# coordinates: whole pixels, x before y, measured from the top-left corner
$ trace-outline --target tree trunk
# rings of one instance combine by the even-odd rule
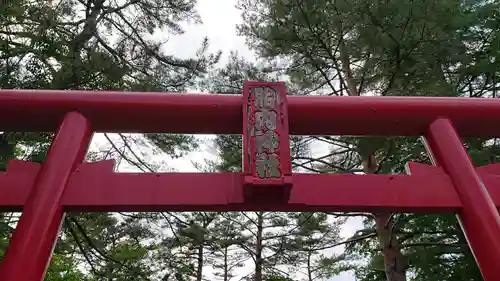
[[[387,281],[406,281],[407,260],[401,251],[401,247],[397,238],[393,232],[392,213],[378,213],[374,214],[375,219],[375,228],[381,249],[384,259],[384,265]],[[363,162],[364,173],[375,173],[378,166],[377,161],[374,155],[370,155]]]
[[[263,263],[262,252],[262,246],[263,224],[263,212],[259,212],[258,214],[257,212],[257,231],[255,259],[255,277],[254,281],[261,281],[263,280],[262,267]]]
[[[307,269],[308,277],[308,281],[313,281],[312,275],[311,260],[311,251],[308,251],[307,256]]]
[[[228,247],[225,247],[224,250],[224,272],[223,279],[224,281],[228,281],[229,280],[228,275],[229,275],[228,268]]]
[[[348,96],[359,96],[361,92],[357,90],[357,85],[355,79],[354,79],[352,70],[351,70],[349,54],[348,55],[347,47],[342,39],[340,39],[339,46],[341,65],[344,78],[346,82]],[[343,36],[342,32],[338,32]]]
[[[202,281],[203,274],[203,270],[204,256],[203,258],[204,252],[204,248],[203,244],[202,244],[198,246],[197,259],[197,268],[196,277],[196,281]]]
[[[374,214],[376,223],[376,230],[377,234],[384,258],[384,265],[387,278],[387,281],[406,281],[406,274],[407,264],[396,237],[393,235],[392,230],[391,213],[383,213],[379,214]],[[339,49],[343,75],[346,81],[348,94],[350,96],[359,96],[361,91],[357,89],[350,64],[350,60],[348,52],[344,42],[341,38]],[[364,172],[368,174],[371,174],[376,172],[378,168],[378,162],[374,154],[369,155],[362,155],[363,159],[362,163]],[[339,34],[342,35],[342,33],[339,29]]]
[[[387,281],[406,281],[407,261],[401,251],[401,247],[396,236],[392,231],[391,213],[380,213],[375,215],[377,236],[378,236],[381,248],[384,258],[385,270]]]

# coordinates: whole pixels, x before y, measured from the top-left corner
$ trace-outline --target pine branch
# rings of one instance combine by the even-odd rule
[[[374,218],[374,215],[371,213],[346,213],[328,212],[324,212],[325,214],[332,215],[336,217],[365,217]]]
[[[76,226],[82,236],[89,246],[93,249],[102,257],[106,260],[108,260],[117,264],[136,274],[140,275],[147,280],[149,280],[149,277],[141,272],[134,269],[124,263],[117,260],[103,252],[93,241],[87,234],[85,230],[79,223],[76,219],[70,216],[69,215],[69,220]]]
[[[66,217],[65,219],[66,223],[71,234],[80,251],[89,265],[93,274],[96,276],[99,276],[105,278],[107,277],[97,272],[90,258],[84,248],[81,242],[78,238],[78,236],[71,223]]]
[[[458,247],[456,248],[468,247],[468,245],[466,244],[456,244],[438,243],[423,242],[421,243],[415,243],[405,244],[401,245],[401,248],[420,247]]]

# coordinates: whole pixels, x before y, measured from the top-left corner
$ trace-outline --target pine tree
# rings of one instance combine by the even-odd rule
[[[185,21],[200,22],[194,7],[196,1],[186,0],[166,2],[154,0],[117,2],[100,0],[80,1],[63,0],[59,1],[3,1],[0,5],[0,88],[142,91],[182,91],[194,85],[196,78],[201,77],[218,59],[219,53],[211,54],[207,52],[208,40],[201,41],[196,58],[182,59],[163,51],[164,42],[154,39],[152,35],[160,33],[179,34],[183,32],[179,22]],[[48,280],[148,280],[159,272],[164,264],[155,264],[147,253],[156,249],[146,242],[158,237],[156,233],[148,232],[144,224],[150,217],[139,215],[122,216],[104,213],[100,214],[73,214],[67,218],[47,274]],[[103,153],[95,152],[89,157],[96,161],[110,156],[117,156],[145,170],[158,168],[141,159],[143,149],[153,148],[155,152],[177,157],[197,146],[192,136],[153,134],[136,136],[118,135],[110,138],[110,150]],[[43,163],[53,133],[31,133],[3,132],[0,136],[0,170],[5,170],[8,159],[15,158]],[[15,224],[11,214],[1,214],[0,239],[2,254]]]
[[[296,268],[306,266],[311,273],[312,279],[323,277],[327,278],[336,274],[335,266],[343,258],[322,254],[318,252],[334,247],[338,241],[339,221],[333,222],[324,214],[275,213],[267,212],[249,212],[231,216],[232,223],[238,227],[237,231],[242,233],[244,241],[240,246],[251,259],[253,270],[246,278],[257,281],[268,280],[283,280],[297,277],[302,279],[304,276],[297,276]],[[236,53],[233,53],[228,64],[210,75],[205,85],[211,92],[231,94],[240,94],[244,80],[263,81],[276,81],[280,74],[276,69],[276,65],[264,62],[253,64],[238,57]],[[216,137],[215,143],[218,148],[219,158],[217,170],[237,172],[241,171],[241,161],[242,157],[241,136],[235,135],[220,135]],[[292,151],[295,166],[300,168],[301,162],[309,152],[305,140],[300,137],[292,137],[291,141]],[[303,236],[311,234],[322,235],[324,239],[320,241],[313,239],[309,240]],[[309,259],[303,259],[303,252],[309,253]]]
[[[247,36],[249,45],[262,57],[273,60],[278,58],[287,62],[284,71],[295,85],[296,91],[307,94],[338,95],[427,95],[485,97],[495,97],[498,89],[498,24],[498,3],[483,1],[462,2],[410,1],[389,1],[373,3],[352,1],[274,1],[242,0],[238,2],[244,14],[244,22],[240,27],[241,34]],[[467,248],[449,244],[463,235],[455,222],[451,222],[448,216],[417,216],[432,225],[426,232],[442,242],[437,251],[444,253],[438,257],[447,264],[431,272],[426,261],[437,261],[430,256],[437,253],[419,243],[409,243],[407,235],[401,228],[411,226],[412,232],[419,233],[418,225],[413,225],[415,216],[385,213],[365,214],[367,229],[360,230],[352,239],[360,242],[360,237],[377,237],[378,241],[368,240],[368,246],[357,250],[365,252],[372,261],[357,272],[359,280],[457,280],[458,276],[464,280],[481,280]],[[316,159],[316,170],[335,172],[354,172],[360,169],[366,173],[402,173],[405,161],[427,162],[427,157],[421,145],[416,138],[383,138],[321,137],[315,139],[332,144],[330,157]],[[483,160],[491,155],[486,152],[495,149],[496,142],[474,139],[465,141],[474,158]],[[438,232],[448,232],[450,226],[453,230],[450,236],[439,237]],[[427,236],[413,236],[414,241],[426,241]],[[438,219],[442,224],[431,224]],[[351,249],[358,247],[352,243]]]

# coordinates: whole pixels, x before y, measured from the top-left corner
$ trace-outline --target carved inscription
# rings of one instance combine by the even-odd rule
[[[280,121],[280,111],[281,101],[278,90],[273,87],[264,86],[260,87],[251,87],[249,92],[248,103],[248,138],[249,167],[251,164],[253,158],[254,160],[256,173],[260,179],[271,178],[279,178],[282,176],[279,158],[280,141],[278,127]]]

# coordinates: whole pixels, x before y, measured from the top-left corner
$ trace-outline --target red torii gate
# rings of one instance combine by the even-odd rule
[[[500,99],[401,97],[356,97],[286,96],[284,83],[246,82],[243,96],[195,94],[65,91],[0,90],[0,131],[58,131],[43,165],[15,160],[10,161],[7,172],[0,174],[0,211],[23,211],[22,215],[0,268],[0,281],[39,281],[43,279],[65,212],[208,211],[339,211],[441,213],[457,213],[485,281],[500,281],[500,217],[496,208],[500,208],[500,165],[495,164],[474,168],[458,136],[500,136]],[[81,164],[93,132],[140,132],[244,134],[244,173],[115,173],[113,160]],[[435,165],[409,163],[410,175],[291,174],[288,130],[294,135],[371,135],[424,136]]]

